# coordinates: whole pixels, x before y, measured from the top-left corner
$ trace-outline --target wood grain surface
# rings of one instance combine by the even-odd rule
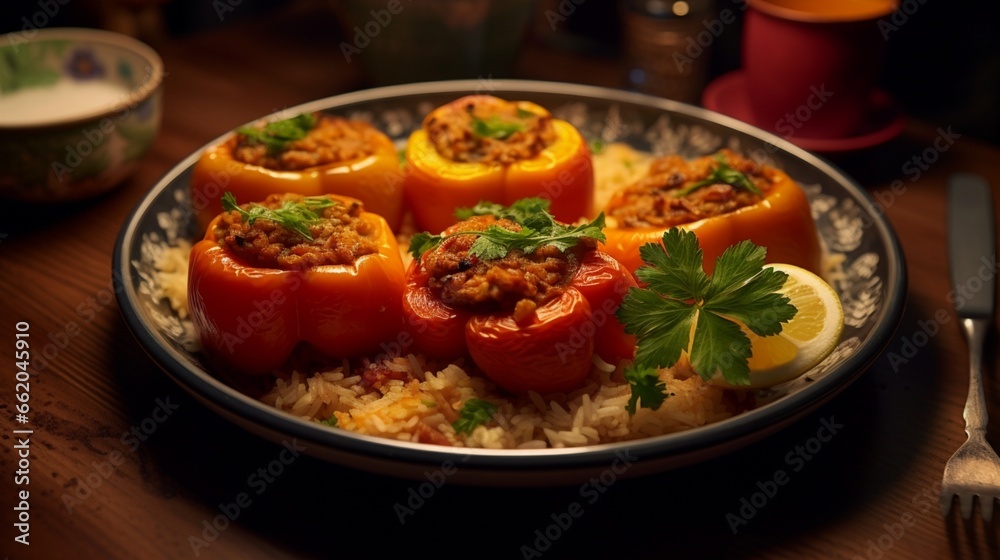
[[[924,169],[913,166],[940,134],[939,126],[914,121],[895,142],[835,161],[877,198],[900,238],[910,275],[906,315],[883,356],[856,382],[816,412],[752,447],[694,466],[649,477],[614,482],[595,495],[583,496],[579,485],[539,489],[473,488],[444,484],[428,498],[413,499],[419,483],[338,467],[300,454],[271,478],[258,473],[280,459],[283,448],[253,436],[207,410],[177,387],[146,355],[120,318],[110,273],[112,246],[128,213],[155,181],[180,160],[234,126],[288,106],[363,87],[362,69],[345,62],[327,29],[337,24],[331,11],[293,6],[269,14],[157,45],[166,66],[163,129],[135,177],[113,193],[77,205],[37,207],[3,202],[0,224],[0,459],[0,556],[16,558],[382,558],[402,554],[449,558],[841,558],[845,559],[1000,558],[999,524],[942,517],[936,501],[943,464],[964,438],[962,412],[967,386],[967,353],[949,302],[945,225],[946,180],[950,172],[967,171],[987,176],[1000,203],[1000,148],[961,136]],[[532,48],[518,62],[519,77],[620,86],[620,70],[612,59],[589,60]],[[29,323],[32,343],[45,363],[36,362],[30,385],[30,424],[14,424],[15,324]],[[13,429],[30,427],[30,546],[16,543],[18,444]],[[996,334],[990,334],[986,365],[992,443],[1000,448],[1000,381],[997,377]],[[832,424],[837,432],[817,447],[813,437]],[[906,363],[888,359],[888,352],[908,357]],[[401,521],[398,504],[413,508]],[[787,477],[780,486],[773,482],[780,471]],[[567,515],[575,502],[580,516]]]

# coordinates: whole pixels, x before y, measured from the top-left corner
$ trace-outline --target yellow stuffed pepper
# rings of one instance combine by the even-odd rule
[[[678,156],[666,156],[653,162],[647,176],[613,194],[605,210],[608,223],[604,250],[634,273],[643,264],[638,249],[645,243],[659,243],[665,231],[676,226],[695,232],[703,253],[706,272],[714,270],[715,260],[728,247],[742,240],[748,240],[767,249],[767,262],[793,264],[817,273],[821,270],[822,250],[808,200],[801,188],[783,171],[748,160],[728,150],[723,150],[715,155],[688,161]]]
[[[483,200],[507,205],[527,197],[540,197],[550,201],[550,212],[560,221],[571,223],[592,214],[594,178],[590,150],[580,133],[569,123],[556,119],[543,107],[527,101],[511,102],[487,95],[474,95],[464,97],[437,108],[426,116],[421,128],[411,134],[407,146],[403,184],[408,207],[412,211],[417,228],[437,233],[457,222],[454,209],[473,206]]]

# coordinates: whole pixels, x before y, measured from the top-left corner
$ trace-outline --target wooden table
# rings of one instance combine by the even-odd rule
[[[280,456],[282,448],[248,434],[199,405],[166,377],[135,342],[117,311],[110,274],[112,245],[127,214],[156,180],[178,161],[229,128],[286,106],[357,88],[363,84],[360,68],[345,63],[327,29],[334,16],[306,5],[159,45],[167,69],[163,130],[134,178],[114,193],[74,206],[33,208],[5,203],[0,230],[0,327],[5,378],[0,384],[3,417],[0,552],[13,558],[207,558],[386,557],[393,551],[440,557],[719,558],[998,558],[998,520],[989,525],[940,516],[936,502],[943,464],[964,438],[961,414],[967,388],[966,347],[949,304],[945,233],[945,183],[950,172],[971,171],[987,176],[1000,203],[1000,148],[961,136],[916,178],[911,161],[933,147],[938,126],[913,122],[897,141],[839,163],[879,200],[901,240],[909,270],[909,302],[905,316],[887,351],[903,356],[909,345],[927,340],[904,365],[884,356],[858,381],[817,412],[751,448],[681,470],[613,484],[566,529],[554,525],[580,497],[580,486],[545,489],[491,489],[444,485],[402,524],[393,506],[405,503],[414,484],[298,457],[220,532],[206,529],[218,515],[233,511],[252,476]],[[45,369],[32,374],[30,389],[30,546],[13,543],[17,499],[13,491],[18,449],[13,422],[15,324],[29,322],[32,343],[59,347]],[[522,77],[618,85],[619,73],[612,60],[587,61],[539,50],[519,66]],[[1000,447],[1000,384],[996,376],[995,336],[991,336],[988,375],[992,443]],[[799,460],[789,461],[825,424],[838,423],[835,436]],[[778,471],[785,471],[789,480],[763,502],[760,497]]]

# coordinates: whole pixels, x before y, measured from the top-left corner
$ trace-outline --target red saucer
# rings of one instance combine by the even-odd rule
[[[806,150],[823,153],[848,152],[872,147],[888,141],[900,134],[905,127],[906,119],[900,108],[888,94],[880,90],[875,90],[872,95],[865,129],[856,135],[844,138],[806,138],[795,135],[785,138],[790,142]],[[745,74],[741,71],[735,71],[721,76],[709,84],[703,93],[702,104],[705,108],[730,116],[773,133],[778,134],[767,127],[756,122],[745,91]]]

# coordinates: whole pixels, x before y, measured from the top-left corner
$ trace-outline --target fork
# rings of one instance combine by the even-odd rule
[[[981,273],[984,261],[995,262],[995,233],[992,202],[989,187],[981,177],[967,174],[956,174],[951,177],[949,192],[949,248],[952,285],[959,296],[956,300],[956,311],[968,341],[970,369],[969,391],[963,415],[966,425],[967,439],[947,462],[944,470],[941,492],[942,515],[950,513],[955,497],[959,500],[962,518],[971,518],[975,496],[979,497],[981,514],[987,522],[991,522],[996,498],[1000,498],[1000,458],[985,439],[988,415],[982,376],[984,336],[992,324],[996,268],[991,268],[985,281]],[[980,289],[973,291],[974,279],[982,282]]]

